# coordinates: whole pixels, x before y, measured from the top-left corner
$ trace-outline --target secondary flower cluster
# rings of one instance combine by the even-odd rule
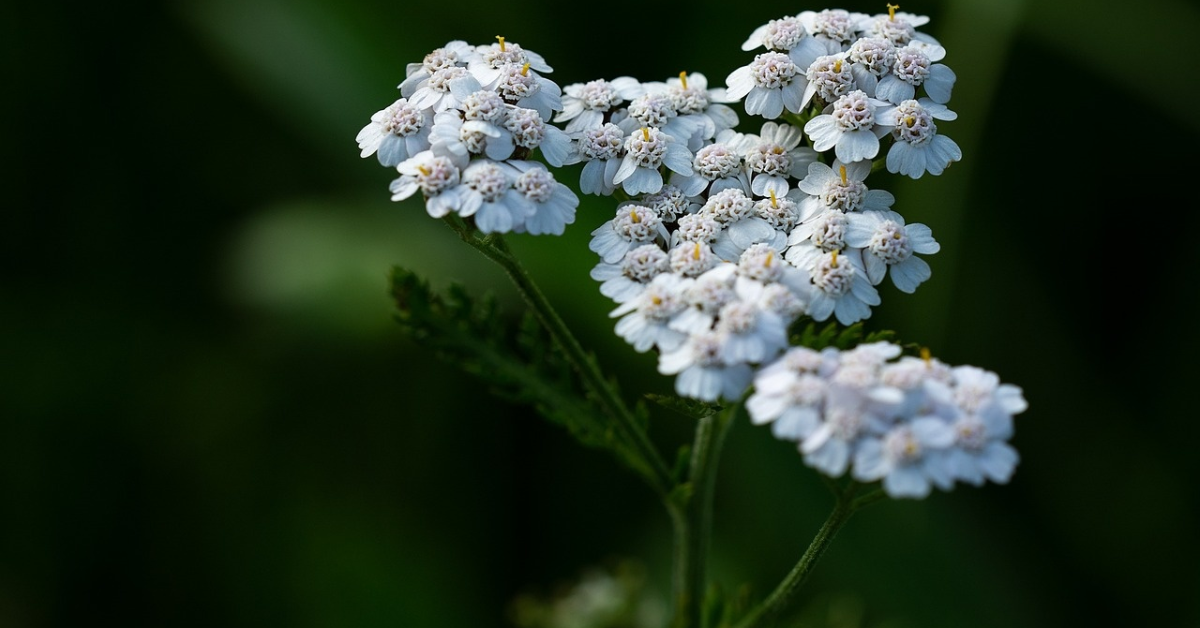
[[[769,424],[776,437],[797,442],[807,464],[830,476],[842,476],[848,469],[858,481],[882,480],[883,489],[893,497],[924,497],[935,487],[948,491],[958,481],[980,486],[985,480],[1002,483],[1008,480],[1019,458],[1008,442],[1013,433],[1013,417],[1027,408],[1020,388],[1000,382],[995,374],[973,366],[952,367],[929,357],[900,357],[901,347],[888,343],[871,343],[843,352],[832,348],[820,352],[796,346],[758,372],[746,407],[754,424]]]
[[[399,86],[402,97],[374,115],[356,138],[363,158],[375,154],[382,165],[396,168],[400,176],[391,184],[392,200],[404,200],[421,191],[429,214],[440,218],[452,212],[472,220],[481,232],[521,232],[559,235],[574,221],[578,198],[566,185],[559,183],[542,163],[528,159],[536,149],[550,166],[562,166],[572,144],[566,134],[547,122],[562,107],[560,87],[541,75],[552,71],[541,56],[499,36],[496,44],[475,46],[456,40],[427,54],[421,63],[408,64],[406,78]]]

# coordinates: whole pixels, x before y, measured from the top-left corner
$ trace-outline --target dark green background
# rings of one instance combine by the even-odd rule
[[[546,56],[559,85],[624,75],[652,81],[699,70],[715,85],[753,56],[738,47],[753,28],[773,18],[823,6],[652,0],[594,5],[283,0],[195,0],[163,3],[22,3],[4,10],[3,170],[0,410],[0,627],[94,626],[506,626],[505,608],[520,591],[548,588],[612,557],[637,557],[658,590],[668,587],[669,528],[665,512],[634,476],[523,409],[494,401],[477,383],[402,338],[392,321],[386,279],[392,263],[415,268],[441,287],[453,279],[498,296],[514,313],[520,303],[498,270],[425,215],[419,202],[390,203],[388,170],[359,157],[353,138],[372,113],[393,101],[406,64],[452,39],[488,44],[498,34]],[[1200,10],[1183,0],[1104,1],[950,0],[901,7],[935,17],[925,30],[940,39],[959,78],[951,104],[961,117],[938,127],[962,146],[965,158],[939,178],[879,179],[909,221],[928,223],[943,246],[930,281],[912,296],[887,287],[869,327],[893,329],[950,363],[982,365],[1023,388],[1031,409],[1018,418],[1015,444],[1023,458],[1011,483],[874,506],[849,523],[797,602],[818,620],[846,604],[859,608],[864,626],[1049,628],[1069,625],[1200,626],[1195,288],[1198,225],[1195,180]],[[831,504],[792,447],[743,422],[730,435],[718,485],[713,576],[725,586],[771,587],[797,558]],[[566,237],[510,238],[554,301],[628,392],[668,390],[670,381],[613,335],[608,303],[589,277],[588,233],[612,214],[609,200],[587,197]],[[667,449],[687,437],[686,421],[664,413],[653,435]],[[884,4],[855,2],[835,6],[877,14]]]

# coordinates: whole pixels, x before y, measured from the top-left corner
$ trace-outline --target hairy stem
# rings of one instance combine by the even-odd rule
[[[450,214],[445,221],[464,241],[504,269],[536,316],[562,350],[587,387],[607,414],[614,419],[617,432],[638,455],[639,460],[634,461],[643,477],[658,494],[665,497],[670,491],[673,484],[668,467],[636,418],[601,371],[593,356],[585,351],[517,258],[511,252],[502,238],[497,233],[480,238],[456,215]]]
[[[882,491],[870,493],[856,500],[854,495],[861,486],[852,481],[843,491],[837,493],[834,508],[823,524],[798,562],[768,597],[744,616],[734,628],[751,628],[761,625],[761,622],[776,614],[786,606],[792,596],[806,580],[820,558],[829,547],[835,535],[857,510],[883,496]]]
[[[695,433],[688,481],[676,500],[669,502],[675,538],[673,574],[675,613],[673,628],[702,628],[702,607],[707,585],[708,550],[711,542],[713,506],[718,461],[727,431],[741,405],[735,404],[720,411],[700,418]]]

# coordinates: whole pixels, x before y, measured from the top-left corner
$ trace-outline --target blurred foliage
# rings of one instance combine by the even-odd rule
[[[401,264],[438,287],[454,281],[514,312],[520,305],[503,275],[412,202],[388,202],[388,171],[359,156],[352,139],[373,112],[392,101],[406,65],[453,38],[484,44],[500,34],[546,56],[560,85],[623,74],[651,81],[699,70],[715,84],[751,57],[738,47],[754,26],[810,6],[767,9],[704,0],[684,5],[653,0],[569,9],[541,0],[509,6],[342,0],[137,0],[127,3],[28,3],[8,7],[0,40],[10,79],[3,119],[5,176],[0,323],[5,328],[0,413],[0,489],[8,508],[0,537],[0,626],[513,626],[509,605],[528,589],[566,580],[616,554],[643,560],[646,587],[669,591],[669,526],[662,508],[634,475],[481,386],[404,337],[392,317],[388,271]],[[912,181],[880,175],[906,219],[930,225],[942,246],[929,281],[913,296],[888,289],[865,330],[893,329],[948,363],[980,365],[1023,387],[1031,409],[1017,419],[1020,465],[1011,484],[872,506],[844,529],[797,600],[797,618],[811,626],[1034,628],[1074,625],[1200,625],[1198,426],[1190,390],[1198,339],[1190,320],[1196,266],[1189,149],[1200,146],[1200,120],[1187,105],[1200,96],[1190,63],[1199,55],[1200,8],[1183,0],[1107,1],[942,0],[902,8],[927,15],[959,78],[951,105],[961,116],[945,126],[966,156],[943,176]],[[831,505],[824,489],[791,446],[743,423],[730,431],[718,481],[712,575],[720,586],[761,596],[792,566]],[[563,238],[513,237],[511,246],[624,390],[668,395],[671,383],[612,334],[611,305],[590,278],[589,232],[612,214],[609,199],[588,197]],[[687,440],[694,419],[665,411],[651,434],[668,452]],[[839,7],[877,14],[884,6],[851,1]]]

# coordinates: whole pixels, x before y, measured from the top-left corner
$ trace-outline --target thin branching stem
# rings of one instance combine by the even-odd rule
[[[862,486],[856,482],[850,482],[845,488],[837,492],[835,504],[833,509],[798,562],[768,597],[761,603],[750,611],[736,624],[734,628],[754,628],[783,609],[811,573],[817,562],[828,548],[837,533],[857,510],[885,496],[883,490],[877,490],[857,498],[854,496]]]
[[[727,432],[741,406],[738,402],[699,419],[694,437],[688,480],[683,492],[670,505],[675,540],[673,573],[675,612],[673,628],[703,628],[702,607],[707,585],[708,552],[712,536],[713,508],[718,462]]]
[[[593,356],[585,351],[520,262],[511,252],[502,238],[496,234],[480,237],[458,217],[452,214],[445,221],[464,241],[504,269],[524,299],[578,373],[586,386],[606,412],[615,422],[615,428],[621,437],[636,453],[639,459],[635,461],[643,477],[660,496],[667,497],[673,485],[670,471],[641,425],[600,369]]]

